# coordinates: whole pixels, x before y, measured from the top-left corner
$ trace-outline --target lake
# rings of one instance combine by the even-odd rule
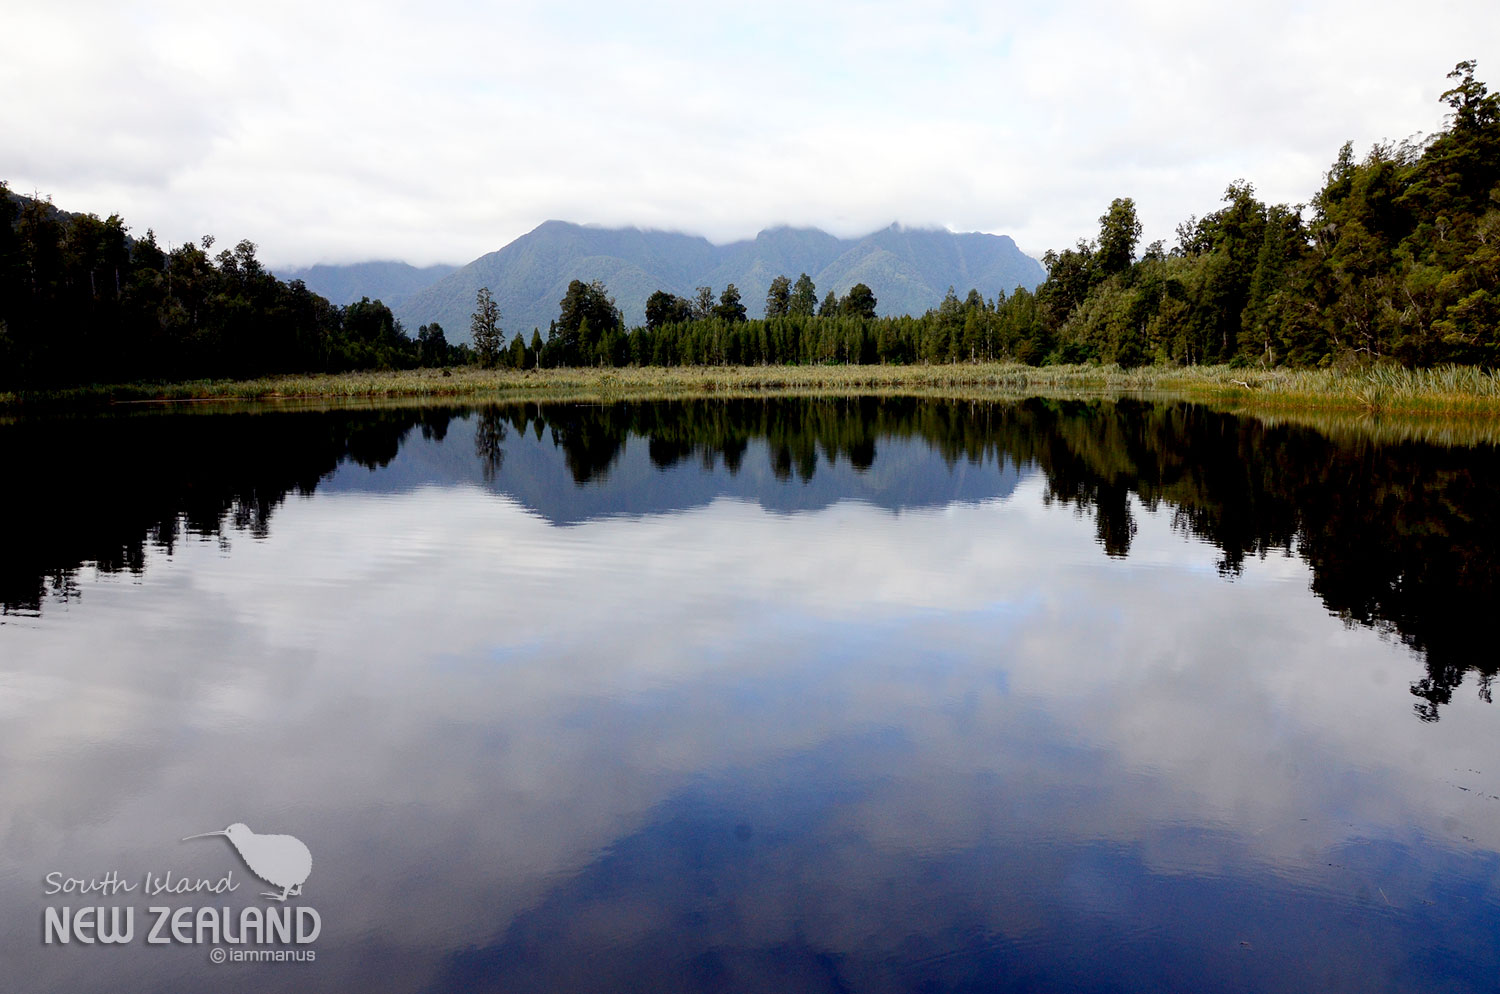
[[[1495,448],[1255,420],[1177,402],[798,399],[181,411],[18,419],[0,427],[6,543],[0,584],[0,955],[7,991],[1494,991],[1500,983],[1500,714],[1491,702],[1500,557],[1500,463]],[[277,835],[295,836],[312,855],[300,896],[251,876]],[[282,910],[315,909],[311,941],[259,942],[246,929]],[[134,910],[131,942],[57,924],[85,907]],[[149,942],[153,907],[190,908],[187,933]],[[233,889],[147,895],[146,875],[197,885],[232,881]],[[216,963],[217,950],[302,954]],[[253,833],[179,841],[237,824]]]

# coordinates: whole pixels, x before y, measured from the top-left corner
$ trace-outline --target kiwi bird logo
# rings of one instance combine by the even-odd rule
[[[223,830],[185,837],[182,841],[215,836],[227,837],[251,872],[261,879],[281,889],[280,893],[266,892],[261,896],[284,902],[288,896],[301,896],[302,885],[310,873],[312,858],[306,845],[293,836],[281,834],[257,834],[244,824],[236,823]]]

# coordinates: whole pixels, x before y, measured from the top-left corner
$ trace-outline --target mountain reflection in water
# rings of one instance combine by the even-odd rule
[[[1397,637],[1420,655],[1426,671],[1410,684],[1418,717],[1434,722],[1471,670],[1487,703],[1500,655],[1481,648],[1500,573],[1500,463],[1493,449],[1331,440],[1313,430],[1234,417],[1199,406],[1128,401],[984,403],[862,398],[434,407],[207,417],[188,414],[31,422],[0,428],[16,484],[0,491],[0,519],[10,524],[11,547],[0,570],[0,610],[29,614],[78,595],[78,569],[142,572],[151,546],[170,553],[184,537],[267,536],[275,510],[291,494],[480,481],[556,524],[573,524],[607,514],[662,514],[733,495],[781,511],[812,509],[852,498],[896,510],[1004,495],[1031,466],[1045,473],[1048,498],[1091,514],[1104,555],[1128,558],[1137,525],[1130,498],[1151,512],[1166,507],[1180,533],[1213,543],[1221,551],[1220,573],[1233,578],[1249,558],[1292,553],[1309,563],[1314,593],[1339,618]],[[693,473],[644,473],[646,464],[660,471],[692,464]],[[350,467],[384,471],[363,480]]]
[[[0,948],[8,991],[483,991],[1492,991],[1500,971],[1500,725],[1489,699],[1495,654],[1474,651],[1495,598],[1495,451],[1327,435],[1175,403],[781,399],[607,405],[530,404],[25,419],[0,427],[11,474],[0,498],[7,539],[0,583]],[[240,890],[188,903],[239,910],[264,901],[230,846],[178,839],[233,823],[305,842],[313,865],[297,904],[320,914],[315,962],[212,964],[201,945],[55,946],[38,941],[48,873],[219,879],[232,870]]]

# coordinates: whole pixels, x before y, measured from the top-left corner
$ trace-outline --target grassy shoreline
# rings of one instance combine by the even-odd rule
[[[1381,366],[1346,372],[1327,370],[1255,370],[1223,366],[1122,368],[1109,366],[1034,367],[998,363],[900,366],[792,366],[515,370],[428,370],[280,376],[260,379],[100,385],[34,393],[0,393],[0,408],[16,409],[216,401],[347,401],[391,398],[604,399],[763,394],[954,393],[967,397],[1014,396],[1019,393],[1156,396],[1224,403],[1250,411],[1307,411],[1500,419],[1500,375],[1469,367],[1442,367],[1423,371]]]

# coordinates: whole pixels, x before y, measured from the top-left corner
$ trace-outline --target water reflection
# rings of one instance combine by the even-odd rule
[[[1135,503],[1149,513],[1167,507],[1180,533],[1212,542],[1220,551],[1219,572],[1235,577],[1249,559],[1293,553],[1310,564],[1313,590],[1338,617],[1399,639],[1421,655],[1426,673],[1410,684],[1418,717],[1434,722],[1472,670],[1480,699],[1489,702],[1499,657],[1480,648],[1500,569],[1500,519],[1488,512],[1500,498],[1500,464],[1493,449],[1331,439],[1304,427],[1264,424],[1184,404],[1048,402],[993,404],[867,398],[847,400],[716,401],[607,405],[535,404],[221,417],[170,416],[49,421],[0,428],[15,479],[40,482],[0,492],[0,519],[9,524],[11,547],[0,571],[0,611],[38,613],[46,600],[65,602],[78,594],[78,569],[141,574],[149,547],[171,552],[185,538],[267,537],[273,512],[292,494],[480,482],[560,525],[618,513],[658,514],[732,495],[780,510],[809,510],[853,498],[896,510],[1005,496],[1029,467],[1045,473],[1048,499],[1089,514],[1105,555],[1128,558],[1137,527]],[[447,440],[455,419],[473,448]],[[352,467],[387,471],[361,478]]]
[[[1500,964],[1499,724],[1473,693],[1441,701],[1441,722],[1413,721],[1407,685],[1440,644],[1408,606],[1453,607],[1384,578],[1446,542],[1483,542],[1489,453],[1352,445],[1174,405],[801,401],[593,408],[543,406],[54,422],[8,428],[6,453],[44,486],[6,491],[5,521],[24,557],[5,560],[6,590],[20,592],[0,630],[0,948],[20,990],[368,990],[1489,990]],[[52,949],[37,942],[46,871],[224,873],[225,851],[176,839],[235,821],[302,837],[315,858],[304,898],[324,919],[316,964],[209,966],[200,948]],[[1457,600],[1490,589],[1487,544],[1445,554],[1468,557],[1462,575],[1411,574]],[[1366,614],[1330,607],[1364,590]]]

